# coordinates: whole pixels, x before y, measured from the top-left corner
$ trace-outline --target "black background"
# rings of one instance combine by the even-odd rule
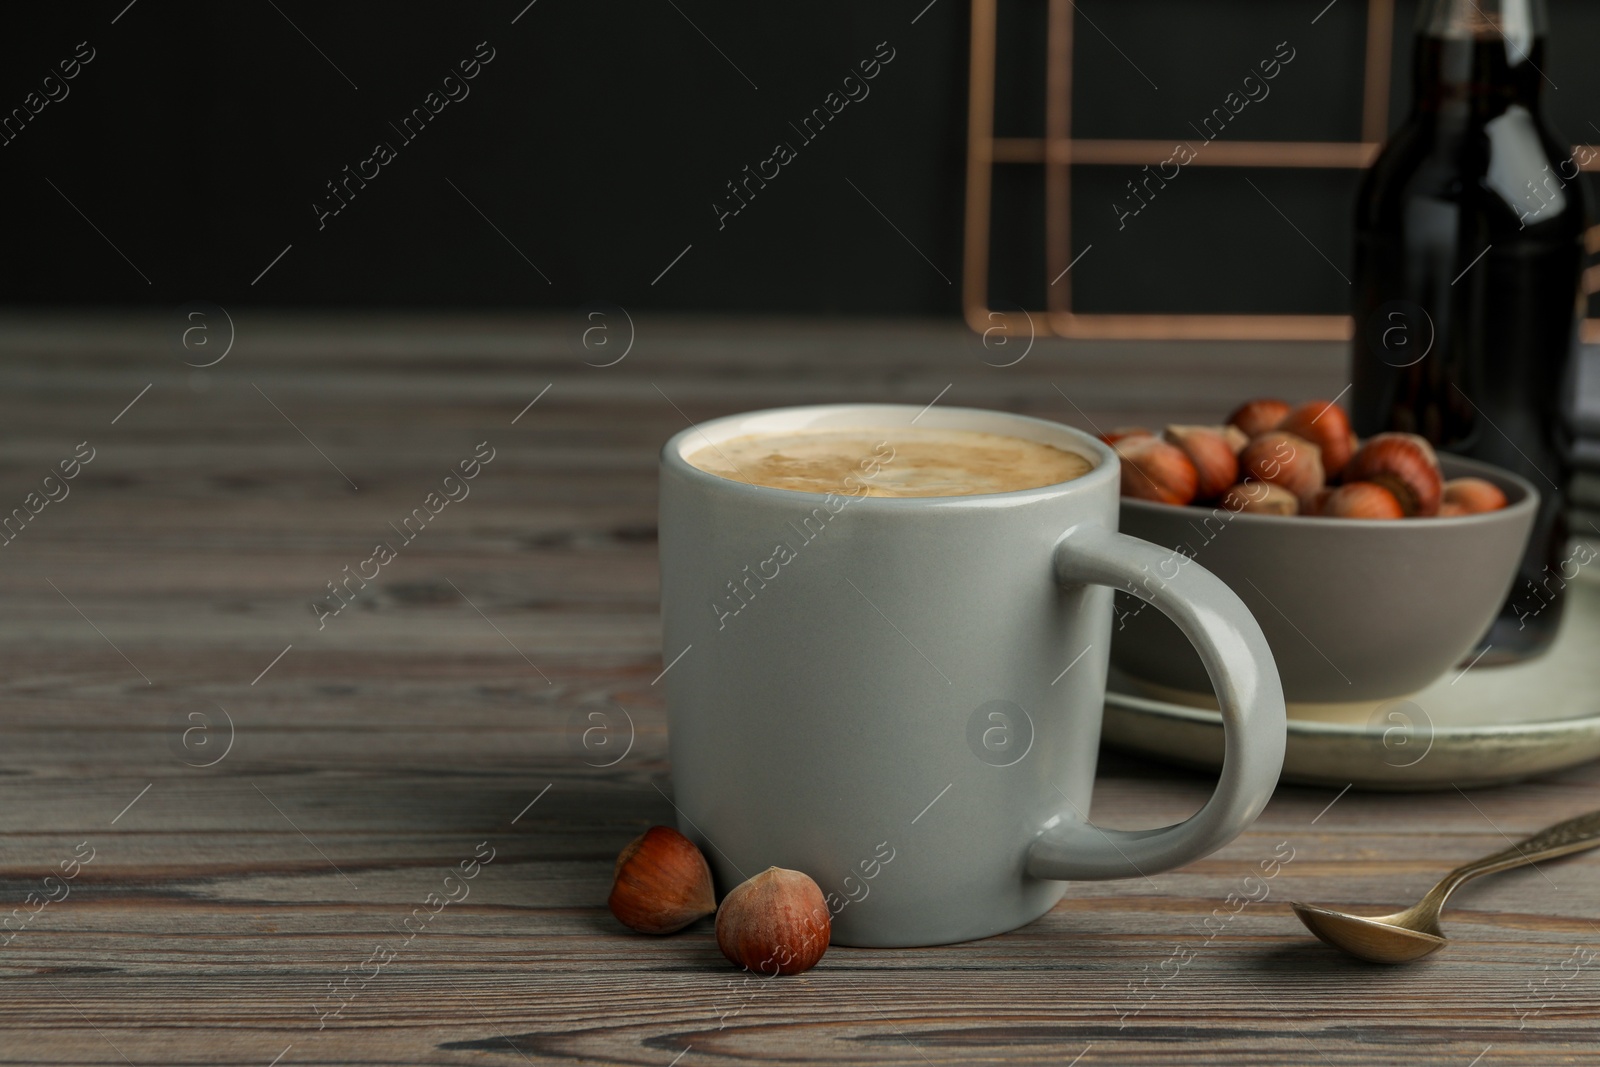
[[[97,56],[0,154],[7,220],[2,282],[10,305],[110,304],[169,308],[199,298],[235,306],[555,309],[604,299],[642,310],[814,313],[957,314],[959,305],[970,8],[963,0],[733,4],[723,0],[547,0],[460,4],[313,5],[299,0],[241,0],[223,5],[116,0],[10,13],[0,69],[0,111],[9,112],[84,40]],[[1344,311],[1349,289],[1319,250],[1348,274],[1350,205],[1356,172],[1192,167],[1120,233],[1111,204],[1136,167],[1074,167],[1074,249],[1097,245],[1072,278],[1080,311]],[[1265,100],[1246,109],[1223,136],[1243,140],[1358,140],[1366,4],[1340,0],[1312,23],[1326,0],[1082,0],[1075,32],[1074,131],[1080,137],[1180,138],[1284,40],[1297,52]],[[1043,306],[1042,167],[996,168],[993,303]],[[1570,139],[1600,141],[1600,72],[1589,57],[1600,40],[1600,9],[1556,0],[1546,108]],[[1002,0],[997,133],[1030,137],[1042,129],[1043,0]],[[883,42],[896,56],[814,143],[803,145],[790,129]],[[496,58],[408,145],[390,129],[484,40]],[[800,155],[722,230],[712,207],[744,165],[763,160],[781,139]],[[321,230],[312,203],[329,199],[324,184],[368,156],[381,139],[399,155]],[[1409,99],[1407,33],[1395,49],[1394,120]]]

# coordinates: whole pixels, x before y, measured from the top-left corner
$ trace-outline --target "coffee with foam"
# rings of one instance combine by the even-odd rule
[[[950,497],[1003,493],[1052,485],[1076,479],[1094,468],[1094,463],[1080,455],[1046,444],[1012,436],[961,430],[920,429],[913,427],[877,430],[847,429],[743,436],[698,449],[684,458],[696,468],[730,480],[794,491],[880,497]]]

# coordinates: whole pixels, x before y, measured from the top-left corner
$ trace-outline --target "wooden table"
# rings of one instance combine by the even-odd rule
[[[13,319],[1,323],[0,505],[16,506],[86,440],[94,459],[0,551],[4,593],[0,888],[22,929],[1,951],[0,1063],[178,1064],[854,1063],[1550,1064],[1600,1062],[1600,856],[1582,856],[1471,885],[1446,917],[1460,943],[1418,966],[1385,970],[1345,960],[1306,937],[1284,902],[1292,897],[1379,910],[1415,897],[1445,869],[1563,816],[1600,806],[1600,767],[1498,790],[1400,797],[1283,787],[1254,828],[1209,860],[1147,880],[1074,886],[1059,908],[1024,930],[972,944],[908,951],[838,949],[800,978],[744,984],[719,955],[707,922],[665,940],[625,932],[603,908],[615,852],[648,825],[673,821],[661,699],[654,532],[655,449],[688,420],[766,405],[858,398],[1009,408],[1080,424],[1212,420],[1241,394],[1332,395],[1344,385],[1337,346],[1037,344],[1012,367],[1025,339],[987,350],[954,325],[641,320],[620,363],[628,326],[618,313],[583,345],[590,319],[236,319],[237,341],[222,363],[193,371],[179,360],[177,317]],[[1094,813],[1109,825],[1154,825],[1192,812],[1211,788],[1207,778],[1106,753]],[[485,440],[495,452],[464,500],[448,506],[323,627],[309,606]],[[632,751],[609,769],[585,765],[582,716],[620,703],[634,714]],[[413,937],[401,924],[464,860],[477,877]],[[1290,855],[1263,901],[1232,909],[1243,879],[1273,854]]]

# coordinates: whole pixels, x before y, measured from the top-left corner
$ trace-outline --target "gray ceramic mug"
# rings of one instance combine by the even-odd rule
[[[1253,821],[1276,787],[1285,745],[1285,703],[1270,651],[1251,613],[1220,580],[1167,550],[1117,533],[1120,467],[1112,450],[1080,431],[1042,420],[994,411],[890,405],[832,405],[763,411],[717,419],[675,435],[661,452],[660,540],[669,740],[679,827],[705,850],[723,891],[772,865],[805,871],[828,896],[835,944],[912,947],[975,939],[1020,927],[1048,911],[1065,892],[1063,881],[1136,877],[1176,867],[1223,847]],[[1140,830],[1103,829],[1089,821],[1109,651],[1112,586],[1136,592],[1173,619],[1199,650],[1219,698],[1226,730],[1226,759],[1217,791],[1195,815],[1170,827]],[[759,487],[700,471],[684,458],[702,448],[748,434],[867,428],[887,442],[915,419],[922,429],[961,429],[1029,438],[1081,454],[1096,467],[1071,482],[1011,493],[933,498],[859,497],[859,478],[827,495]],[[873,457],[863,457],[860,475],[870,481]]]

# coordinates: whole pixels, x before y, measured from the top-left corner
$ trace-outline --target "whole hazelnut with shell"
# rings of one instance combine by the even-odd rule
[[[1196,470],[1197,478],[1194,500],[1215,500],[1237,481],[1239,470],[1237,454],[1221,427],[1172,425],[1166,428],[1163,436],[1165,441],[1183,451]]]
[[[1298,498],[1290,491],[1273,483],[1255,480],[1230,487],[1221,499],[1222,508],[1234,512],[1290,516],[1298,514],[1300,510]]]
[[[731,963],[756,973],[772,975],[796,975],[812,968],[825,954],[831,935],[831,916],[823,894],[815,882],[800,871],[772,867],[735,887],[725,898],[716,916],[716,936],[719,948]]]
[[[1376,435],[1363,444],[1346,466],[1344,477],[1347,482],[1368,481],[1381,485],[1395,496],[1406,516],[1433,516],[1438,512],[1442,496],[1443,483],[1436,454],[1430,444],[1422,437],[1410,433],[1387,432]]]
[[[1326,476],[1331,478],[1339,476],[1354,451],[1352,429],[1346,412],[1331,401],[1314,400],[1292,408],[1275,429],[1296,435],[1318,445]]]
[[[1101,435],[1101,440],[1110,445],[1115,445],[1119,442],[1130,438],[1155,436],[1148,428],[1133,426],[1115,428]]]
[[[1291,412],[1290,404],[1272,397],[1248,401],[1236,408],[1229,416],[1225,422],[1238,428],[1250,439],[1274,429]]]
[[[1253,439],[1239,456],[1241,471],[1252,478],[1278,485],[1294,494],[1304,508],[1325,485],[1325,475],[1318,447],[1305,439],[1283,431],[1269,431]]]
[[[1154,437],[1139,436],[1122,440],[1113,446],[1122,461],[1122,495],[1173,505],[1185,505],[1195,499],[1199,483],[1198,471],[1185,452],[1174,445]]]
[[[624,847],[614,864],[614,880],[607,907],[621,923],[639,932],[654,934],[672,933],[717,910],[711,873],[703,854],[688,838],[669,826],[654,826]]]
[[[1462,477],[1443,482],[1440,515],[1445,514],[1445,509],[1448,505],[1455,514],[1475,514],[1502,509],[1507,506],[1507,498],[1499,487],[1485,479],[1474,477]],[[1454,508],[1462,509],[1455,513]]]
[[[1357,481],[1346,483],[1331,491],[1319,507],[1318,515],[1330,518],[1381,520],[1397,520],[1405,517],[1399,502],[1390,490],[1374,482]]]

